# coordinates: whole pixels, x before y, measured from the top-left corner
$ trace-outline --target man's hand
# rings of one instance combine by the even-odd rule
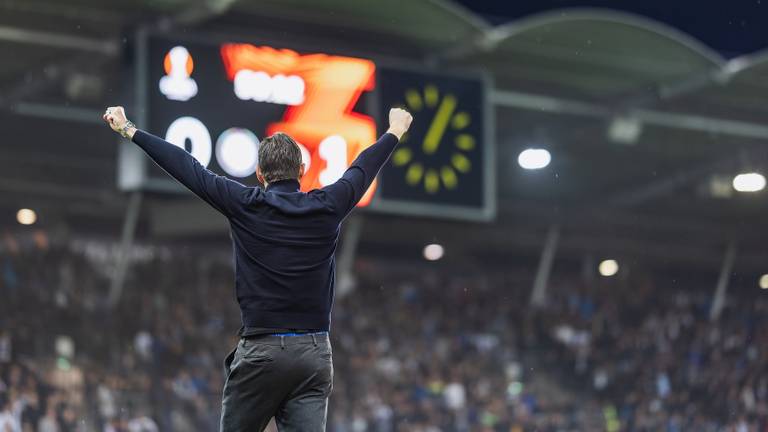
[[[124,110],[125,109],[121,106],[107,108],[103,116],[103,120],[115,131],[127,138],[131,139],[137,129],[131,125],[127,119]]]
[[[411,114],[403,109],[397,108],[392,108],[389,113],[389,128],[387,132],[394,134],[400,140],[402,136],[409,128],[413,118],[412,118]]]

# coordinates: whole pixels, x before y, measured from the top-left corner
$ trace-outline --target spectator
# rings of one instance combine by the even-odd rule
[[[12,401],[7,398],[0,399],[0,432],[21,432],[22,430],[19,420],[12,410]]]

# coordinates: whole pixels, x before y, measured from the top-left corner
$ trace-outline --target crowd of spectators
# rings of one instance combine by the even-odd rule
[[[703,286],[695,284],[680,288],[675,279],[665,278],[666,284],[651,279],[631,284],[632,289],[617,292],[612,284],[595,284],[587,286],[561,286],[553,294],[548,310],[551,333],[559,343],[557,357],[569,360],[563,363],[563,379],[576,379],[576,385],[591,389],[594,395],[612,407],[612,416],[623,430],[662,431],[707,431],[762,432],[768,429],[768,291],[758,289],[754,280],[733,286],[720,316],[712,317],[712,282]]]
[[[437,265],[396,263],[358,259],[354,289],[337,297],[332,326],[335,372],[328,430],[334,432],[587,431],[704,431],[765,432],[768,425],[768,296],[730,295],[721,318],[709,320],[710,291],[657,280],[555,278],[545,306],[529,307],[530,271],[458,271]],[[236,342],[240,316],[234,299],[229,249],[218,244],[208,248],[171,245],[139,245],[133,251],[124,289],[118,293],[109,282],[117,261],[114,244],[104,241],[80,241],[62,245],[34,244],[0,251],[0,432],[129,431],[217,431],[224,356]]]

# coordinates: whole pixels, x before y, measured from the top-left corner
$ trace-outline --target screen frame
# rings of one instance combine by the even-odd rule
[[[317,49],[328,41],[306,41],[301,39],[288,41],[272,34],[262,37],[221,33],[201,32],[190,35],[174,36],[162,31],[146,28],[139,28],[134,33],[134,59],[133,86],[134,104],[132,117],[139,126],[147,123],[150,114],[148,101],[150,89],[148,75],[148,46],[150,38],[157,37],[170,39],[184,43],[218,44],[228,42],[260,44],[291,49],[305,53],[320,52],[328,54],[366,58],[374,62],[379,67],[419,73],[434,74],[442,77],[478,80],[482,88],[484,151],[482,160],[483,178],[483,206],[477,207],[424,203],[387,199],[375,194],[369,206],[357,210],[381,213],[485,222],[495,219],[497,209],[496,182],[496,144],[495,109],[490,97],[493,87],[493,79],[488,71],[478,68],[455,67],[443,68],[435,61],[420,62],[413,60],[369,53],[332,43],[333,49]],[[142,190],[156,192],[179,193],[187,190],[173,179],[148,177],[148,159],[137,146],[126,143],[120,148],[119,183],[122,190]],[[380,112],[380,90],[375,88],[367,102],[368,114],[377,120],[387,113]],[[140,180],[124,181],[128,170],[140,169]],[[130,166],[124,166],[127,160]]]

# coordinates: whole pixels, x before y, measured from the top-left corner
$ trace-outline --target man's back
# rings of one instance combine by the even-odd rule
[[[334,256],[340,223],[358,203],[396,146],[398,139],[393,133],[385,133],[378,141],[362,152],[337,182],[323,188],[304,193],[299,191],[298,179],[285,179],[268,183],[266,189],[246,186],[205,169],[185,150],[138,129],[131,139],[148,153],[156,163],[193,192],[229,219],[234,246],[235,264],[235,288],[244,327],[313,330],[328,331],[330,324],[335,269]]]
[[[342,217],[324,190],[316,190],[306,193],[299,191],[299,183],[295,180],[283,180],[269,185],[265,191],[254,191],[230,220],[235,251],[236,281],[236,292],[243,316],[243,324],[247,327],[328,330],[334,288],[335,261],[334,256]]]

